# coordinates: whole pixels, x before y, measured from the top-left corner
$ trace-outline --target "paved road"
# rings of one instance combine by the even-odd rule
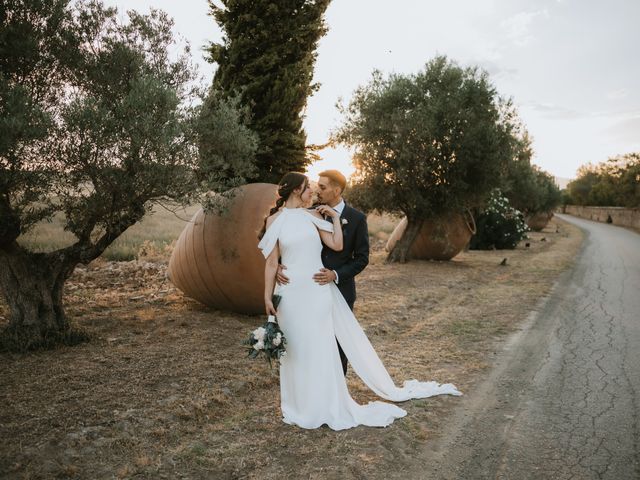
[[[512,337],[490,377],[475,390],[467,393],[445,434],[421,460],[421,468],[409,473],[408,478],[459,479],[640,479],[640,235],[622,228],[563,215],[557,216],[587,231],[586,238],[574,268],[562,275],[549,298],[520,333]]]

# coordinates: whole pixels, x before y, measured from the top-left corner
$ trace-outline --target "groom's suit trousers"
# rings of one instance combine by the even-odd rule
[[[346,376],[347,370],[348,361],[347,357],[339,343],[337,339],[336,340],[340,356],[342,366],[344,375]],[[347,302],[350,309],[353,311],[354,306],[354,302]]]

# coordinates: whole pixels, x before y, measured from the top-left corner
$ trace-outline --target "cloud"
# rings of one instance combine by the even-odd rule
[[[518,74],[518,69],[514,68],[504,67],[495,62],[491,60],[482,60],[477,62],[478,66],[487,71],[488,74],[492,77],[504,77],[502,78],[511,77],[516,77]]]
[[[591,113],[582,112],[559,105],[551,103],[539,102],[528,102],[523,104],[523,107],[527,108],[527,107],[540,113],[547,118],[560,119],[574,119],[592,116]]]
[[[536,18],[541,16],[548,17],[549,15],[548,11],[546,8],[542,10],[530,12],[521,12],[514,15],[501,22],[501,27],[505,30],[506,36],[518,46],[525,46],[533,41],[534,37],[530,30],[533,22]]]
[[[632,143],[640,146],[640,112],[637,112],[636,114],[627,118],[618,121],[613,125],[605,129],[605,133],[612,137],[618,141]]]
[[[623,88],[621,89],[615,90],[607,92],[606,95],[607,98],[612,100],[616,100],[626,98],[629,94],[630,93],[628,89]]]
[[[529,101],[521,104],[523,108],[527,108],[542,114],[543,117],[551,119],[565,119],[570,120],[574,119],[595,118],[599,118],[609,122],[615,122],[622,130],[627,131],[627,124],[635,125],[635,136],[640,141],[640,130],[635,122],[640,116],[640,111],[636,108],[602,110],[598,111],[582,111],[573,109],[553,103],[545,102]]]

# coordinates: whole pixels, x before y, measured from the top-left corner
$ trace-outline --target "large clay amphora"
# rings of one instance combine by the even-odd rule
[[[410,248],[408,254],[408,258],[430,260],[449,260],[462,251],[468,243],[476,230],[474,219],[469,211],[465,214],[451,214],[438,218],[425,221]],[[389,253],[404,233],[407,227],[407,217],[401,220],[392,233],[385,248]]]
[[[239,187],[235,196],[230,200],[228,209],[223,214],[205,213],[200,209],[185,228],[177,241],[169,263],[168,273],[171,281],[188,296],[208,306],[240,313],[254,314],[264,312],[264,272],[265,260],[257,245],[259,241],[257,236],[270,209],[275,203],[277,196],[277,186],[272,184],[256,183]]]
[[[531,230],[536,231],[542,231],[546,227],[550,220],[553,216],[553,212],[541,212],[525,217],[525,221]]]

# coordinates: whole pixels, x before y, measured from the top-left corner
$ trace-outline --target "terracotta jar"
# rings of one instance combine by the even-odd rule
[[[171,281],[188,296],[208,306],[240,313],[253,314],[264,312],[264,257],[257,247],[259,241],[257,236],[270,209],[275,203],[277,196],[277,186],[272,184],[256,183],[239,187],[237,195],[231,200],[229,209],[223,214],[205,214],[201,208],[184,229],[177,241],[169,263],[168,274]]]
[[[421,228],[409,250],[408,258],[429,260],[449,260],[462,251],[476,232],[475,223],[471,212],[464,214],[452,214],[444,217],[424,221]],[[404,233],[407,227],[407,220],[405,216],[400,222],[392,233],[385,248],[389,253]]]
[[[553,216],[553,212],[540,212],[535,214],[526,216],[525,221],[531,230],[536,231],[542,231],[546,227],[550,220]]]

